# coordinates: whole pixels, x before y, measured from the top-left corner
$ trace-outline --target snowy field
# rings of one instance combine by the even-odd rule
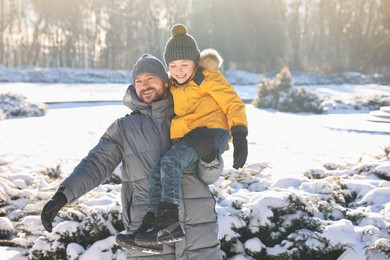
[[[390,160],[385,150],[390,148],[390,124],[369,121],[368,111],[359,111],[352,109],[334,110],[325,115],[283,113],[277,111],[258,109],[247,103],[247,112],[249,124],[249,154],[246,166],[238,171],[232,168],[232,149],[224,153],[225,167],[223,176],[210,187],[216,197],[220,228],[219,234],[224,252],[229,259],[339,259],[343,260],[388,259],[390,250]],[[76,240],[66,244],[60,238],[67,232],[76,232],[77,228],[85,231],[91,213],[97,214],[104,225],[113,226],[107,212],[119,212],[120,185],[107,184],[96,189],[80,199],[76,204],[65,209],[52,234],[45,232],[40,222],[40,210],[61,182],[96,143],[109,125],[117,118],[131,112],[119,102],[127,88],[127,84],[0,83],[0,94],[10,92],[22,93],[31,100],[44,102],[105,101],[93,103],[55,103],[50,105],[47,114],[41,117],[15,118],[0,121],[0,133],[2,137],[0,144],[0,231],[11,243],[0,248],[1,259],[36,259],[65,250],[68,259],[124,259],[129,252],[116,248],[114,240],[116,229],[109,229],[109,235],[87,246]],[[363,98],[375,94],[390,94],[390,86],[368,84],[364,85],[322,85],[310,86],[319,93],[347,99],[358,96]],[[257,91],[254,85],[237,86],[237,91],[243,99],[252,99]],[[62,173],[59,179],[53,179],[47,169]]]

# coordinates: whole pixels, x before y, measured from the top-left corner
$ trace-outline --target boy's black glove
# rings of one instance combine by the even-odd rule
[[[248,134],[248,130],[246,126],[240,125],[236,125],[231,128],[231,134],[232,132],[234,150],[233,155],[233,168],[237,169],[243,167],[247,159],[248,153],[248,145],[246,137]]]
[[[48,232],[52,232],[52,223],[59,210],[64,207],[67,203],[67,199],[65,195],[61,192],[56,192],[54,196],[52,198],[44,207],[41,213],[41,220],[44,227]]]
[[[212,129],[205,127],[201,127],[194,129],[185,135],[183,139],[186,143],[195,149],[198,155],[203,162],[209,163],[215,159],[217,155],[217,150],[215,146],[215,137]]]

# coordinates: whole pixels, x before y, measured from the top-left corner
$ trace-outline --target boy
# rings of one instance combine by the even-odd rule
[[[171,139],[175,145],[164,155],[159,164],[153,167],[150,177],[149,203],[148,212],[156,212],[156,222],[153,229],[148,231],[139,233],[135,240],[138,245],[150,245],[181,240],[184,236],[184,231],[178,219],[178,208],[180,201],[182,174],[189,166],[201,158],[204,162],[210,162],[225,151],[231,134],[233,138],[234,152],[234,168],[238,169],[244,165],[247,157],[247,142],[246,137],[248,133],[245,106],[233,88],[226,80],[219,70],[222,60],[218,53],[210,49],[200,53],[196,42],[192,36],[188,34],[187,28],[181,24],[176,24],[171,30],[172,37],[168,41],[165,49],[164,58],[170,73],[170,90],[173,96],[175,116],[171,123]]]

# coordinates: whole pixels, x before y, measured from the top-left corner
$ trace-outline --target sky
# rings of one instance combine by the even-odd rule
[[[249,127],[248,143],[249,155],[245,168],[238,170],[232,168],[233,148],[224,153],[225,168],[222,176],[210,188],[216,198],[220,239],[232,242],[227,252],[229,260],[258,259],[260,254],[271,256],[291,254],[301,246],[323,253],[343,244],[343,250],[338,260],[389,259],[378,250],[390,239],[388,228],[390,224],[390,158],[383,155],[385,147],[390,147],[390,123],[372,122],[373,116],[366,109],[354,110],[354,101],[371,98],[373,94],[390,94],[390,87],[376,84],[350,85],[314,85],[308,86],[319,94],[344,99],[349,106],[335,107],[326,114],[318,115],[306,113],[295,114],[266,109],[259,109],[250,104],[246,105]],[[0,83],[0,94],[12,91],[22,93],[30,99],[39,102],[69,102],[50,104],[45,116],[0,120],[0,136],[7,136],[0,143],[0,193],[0,197],[7,202],[7,207],[1,207],[0,230],[8,230],[15,247],[0,246],[0,254],[8,259],[27,259],[26,255],[41,252],[56,252],[63,244],[58,240],[67,232],[74,232],[77,227],[84,231],[92,212],[102,217],[107,211],[120,212],[120,185],[102,185],[83,197],[75,204],[64,209],[60,218],[56,218],[54,232],[50,234],[43,230],[39,217],[40,211],[45,203],[53,195],[61,180],[50,180],[45,170],[60,165],[63,177],[67,176],[77,164],[97,142],[108,126],[117,118],[130,112],[120,101],[128,84],[108,84],[18,83]],[[110,250],[114,245],[115,230],[111,230],[111,236],[100,240],[87,248],[75,242],[65,245],[68,259],[124,259],[129,252],[122,250],[114,252]],[[236,90],[242,98],[251,98],[257,91],[253,85],[235,85]],[[81,222],[62,220],[73,214],[81,216]],[[282,239],[271,247],[266,238]],[[101,101],[107,102],[77,103],[69,101]],[[302,222],[300,226],[295,226],[298,220]],[[259,236],[259,230],[263,230],[264,234]]]

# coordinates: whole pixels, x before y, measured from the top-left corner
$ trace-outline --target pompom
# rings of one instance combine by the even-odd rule
[[[183,35],[187,34],[188,31],[186,27],[182,24],[177,24],[172,27],[171,32],[172,37],[179,35]]]

